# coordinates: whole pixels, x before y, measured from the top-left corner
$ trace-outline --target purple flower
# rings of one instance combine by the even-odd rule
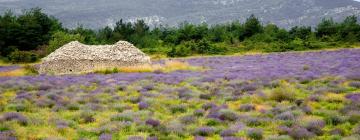
[[[157,140],[159,139],[155,136],[150,136],[152,137],[147,137],[146,140]]]
[[[209,136],[215,133],[215,132],[214,128],[210,127],[199,127],[201,128],[197,128],[194,132],[195,135],[202,136]]]
[[[354,94],[349,94],[345,96],[346,98],[353,102],[360,102],[360,93],[356,93]]]
[[[288,135],[297,140],[306,139],[310,139],[310,138],[314,137],[314,134],[310,132],[305,128],[299,126],[295,126],[293,127],[292,127],[288,133]]]
[[[205,104],[201,107],[205,110],[206,110],[217,107],[218,106],[214,103],[207,103]]]
[[[17,140],[17,138],[13,135],[15,135],[14,132],[15,131],[7,130],[5,131],[0,131],[0,140]]]
[[[151,127],[156,127],[160,125],[160,121],[153,119],[148,119],[148,121],[147,119],[145,123],[148,125],[153,126]]]
[[[59,120],[57,121],[56,122],[56,127],[59,129],[64,129],[68,127],[69,127],[69,123],[65,121]]]
[[[257,129],[253,128],[254,129],[249,129],[247,132],[247,136],[252,139],[255,140],[259,140],[263,139],[263,131],[261,129]]]
[[[238,131],[231,129],[227,129],[222,131],[221,131],[220,135],[223,137],[234,136],[235,136],[235,135]]]
[[[3,116],[4,120],[9,121],[15,120],[16,121],[23,125],[26,125],[28,123],[28,119],[26,117],[19,113],[15,112],[10,112],[3,114]]]
[[[99,136],[99,140],[112,140],[112,135],[110,134],[104,133]]]
[[[145,140],[145,138],[141,136],[130,136],[130,138],[129,136],[127,140]]]
[[[139,109],[143,110],[149,108],[149,104],[146,102],[142,101],[138,103],[138,105]]]
[[[276,116],[276,119],[288,121],[289,120],[295,120],[295,117],[292,112],[284,112]]]

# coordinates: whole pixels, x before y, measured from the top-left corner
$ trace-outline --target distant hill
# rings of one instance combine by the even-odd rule
[[[120,19],[124,19],[128,21],[134,21],[138,19],[144,19],[148,24],[153,25],[165,24],[173,26],[185,21],[196,23],[206,22],[210,24],[221,23],[237,20],[244,21],[249,15],[254,14],[262,20],[265,24],[270,22],[286,28],[297,25],[315,25],[320,20],[325,17],[332,17],[336,20],[341,20],[345,17],[351,15],[356,15],[360,17],[360,3],[352,0],[0,0],[0,12],[3,12],[7,9],[12,9],[15,13],[20,13],[22,9],[28,9],[34,7],[38,7],[43,8],[46,13],[53,15],[61,20],[66,27],[74,27],[80,24],[84,25],[85,27],[96,28],[102,27],[107,25],[111,26]]]

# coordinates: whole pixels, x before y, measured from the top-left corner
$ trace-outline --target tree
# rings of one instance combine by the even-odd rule
[[[317,26],[316,31],[316,36],[320,38],[324,37],[325,36],[331,37],[335,35],[337,33],[338,29],[338,24],[334,22],[334,21],[332,18],[328,19],[324,18]]]
[[[48,48],[47,47],[47,52],[48,54],[54,51],[60,47],[72,41],[77,41],[82,42],[86,39],[84,37],[79,34],[69,34],[65,32],[61,31],[59,31],[54,33],[51,40],[50,40]]]
[[[49,16],[42,12],[40,8],[34,8],[29,10],[24,11],[22,15],[16,16],[10,11],[5,12],[5,13],[0,19],[0,35],[1,55],[6,56],[17,49],[21,51],[25,51],[34,50],[39,46],[47,44],[50,39],[53,32],[57,30],[62,30],[62,27],[58,20],[53,17]]]
[[[360,39],[360,26],[357,22],[357,17],[355,16],[348,16],[340,25],[339,33],[341,38],[342,39],[346,41],[352,41],[350,42],[359,41]]]
[[[19,32],[20,24],[18,24],[16,16],[10,11],[6,11],[3,16],[0,16],[0,55],[5,56],[6,56],[19,47],[15,46],[18,45],[16,36],[18,36]]]
[[[244,25],[244,37],[247,38],[252,36],[258,33],[262,33],[263,31],[263,27],[259,20],[253,15],[251,15],[246,21]]]
[[[291,28],[289,32],[290,36],[291,39],[293,40],[297,38],[301,39],[302,40],[307,40],[310,36],[312,33],[311,27],[303,26],[296,26],[292,28]]]
[[[24,12],[24,14],[19,16],[17,20],[18,24],[20,24],[19,33],[15,36],[17,39],[19,50],[31,50],[35,49],[39,46],[42,45],[47,44],[51,37],[53,31],[57,29],[60,24],[58,22],[55,18],[49,16],[42,12],[40,8],[34,8],[32,9]]]

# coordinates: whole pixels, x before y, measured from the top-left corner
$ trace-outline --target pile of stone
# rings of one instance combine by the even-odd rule
[[[124,41],[120,41],[113,45],[86,45],[81,43],[77,41],[73,41],[63,46],[52,53],[46,57],[42,59],[42,63],[40,64],[39,71],[40,74],[76,74],[81,73],[92,72],[95,70],[100,70],[132,66],[142,65],[151,63],[150,57],[137,48],[132,44],[128,42]]]

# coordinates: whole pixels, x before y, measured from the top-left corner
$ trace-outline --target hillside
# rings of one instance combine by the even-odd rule
[[[48,13],[58,18],[68,27],[74,27],[82,23],[85,27],[98,28],[107,25],[112,26],[117,20],[122,19],[129,21],[134,21],[137,19],[143,19],[148,23],[152,25],[165,24],[172,25],[176,25],[181,22],[186,21],[197,23],[206,22],[210,24],[221,23],[236,20],[244,21],[250,14],[254,14],[259,17],[265,23],[272,22],[282,27],[287,28],[296,25],[314,25],[324,17],[333,17],[337,20],[341,20],[345,17],[351,15],[360,15],[360,3],[352,0],[183,0],[179,1],[173,0],[98,0],[75,0],[48,1],[42,0],[0,0],[0,12],[4,12],[7,9],[11,9],[20,14],[22,9],[26,9],[34,7],[41,7]]]

